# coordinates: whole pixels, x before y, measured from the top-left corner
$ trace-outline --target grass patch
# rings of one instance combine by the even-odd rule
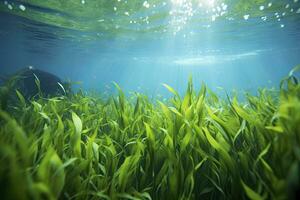
[[[292,71],[281,83],[280,90],[275,95],[267,90],[260,90],[258,96],[246,95],[247,102],[241,104],[236,98],[220,99],[203,85],[200,91],[194,91],[191,79],[183,99],[171,86],[164,85],[174,96],[167,103],[158,101],[154,103],[141,94],[135,94],[134,100],[125,96],[120,87],[116,84],[119,94],[106,100],[85,95],[81,92],[65,97],[43,98],[27,101],[23,98],[21,93],[17,91],[18,103],[0,112],[0,188],[1,196],[6,199],[159,199],[293,199],[299,189],[300,139],[300,86]]]

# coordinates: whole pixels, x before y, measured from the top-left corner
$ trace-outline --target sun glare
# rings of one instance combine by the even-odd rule
[[[198,4],[201,6],[210,7],[214,7],[215,3],[215,0],[198,0]],[[172,4],[175,6],[181,6],[185,4],[186,3],[191,2],[191,0],[171,0]]]
[[[214,7],[215,3],[215,0],[198,0],[201,1],[203,4],[204,5],[207,7]]]

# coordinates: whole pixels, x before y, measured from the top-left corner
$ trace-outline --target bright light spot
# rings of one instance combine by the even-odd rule
[[[284,12],[283,11],[282,16],[285,16],[287,14]]]
[[[85,0],[82,0],[81,3],[84,4],[85,4]]]
[[[250,16],[251,15],[246,14],[248,15],[244,15],[243,18],[246,20],[248,20]]]
[[[6,5],[8,6],[8,9],[12,10],[13,8],[11,4]]]
[[[272,5],[271,1],[269,4],[268,2],[268,7],[271,7]]]
[[[267,16],[265,16],[261,17],[262,20],[265,21],[267,20]]]
[[[4,1],[4,4],[7,5],[9,3],[6,1]]]
[[[117,11],[117,7],[112,8],[115,10],[113,11]]]
[[[25,11],[26,9],[26,7],[25,6],[21,4],[22,5],[19,5],[20,10]]]
[[[223,10],[227,10],[227,7],[229,7],[225,4],[223,4],[222,7]]]
[[[215,0],[198,0],[198,7],[214,7],[215,3]],[[187,0],[183,0],[181,1],[185,1]]]
[[[215,3],[215,0],[207,0],[206,3],[208,6],[213,7]]]
[[[264,10],[264,6],[260,6],[259,8],[261,11]]]
[[[212,21],[215,21],[216,20],[216,16],[214,15],[211,17]]]
[[[294,3],[297,3],[298,1],[299,0],[294,0]]]
[[[287,9],[291,6],[289,4],[286,4],[285,8]]]
[[[143,5],[145,8],[149,8],[150,6],[150,4],[146,1],[144,1]]]
[[[186,0],[171,0],[172,4],[178,6],[182,5],[185,1]]]
[[[129,16],[130,15],[129,12],[124,12],[125,15]]]
[[[293,7],[290,11],[291,12],[293,12],[294,11]]]
[[[281,24],[280,27],[283,28],[286,26],[283,24]]]

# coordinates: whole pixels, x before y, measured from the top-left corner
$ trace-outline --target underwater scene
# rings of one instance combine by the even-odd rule
[[[291,200],[300,198],[300,0],[5,0],[0,0],[0,199],[19,200],[59,199],[76,200],[196,200],[200,199],[225,200]]]

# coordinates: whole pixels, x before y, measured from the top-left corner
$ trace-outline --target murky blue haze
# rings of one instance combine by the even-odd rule
[[[263,20],[264,14],[247,19],[244,12],[238,19],[232,20],[217,20],[213,19],[206,23],[202,22],[185,23],[181,30],[177,32],[170,31],[163,34],[152,33],[131,35],[117,34],[111,37],[100,37],[99,32],[83,31],[58,26],[12,13],[7,7],[6,1],[0,1],[2,5],[0,12],[0,75],[5,76],[25,67],[32,66],[55,74],[65,80],[80,81],[80,87],[87,90],[95,90],[108,93],[113,90],[111,82],[115,81],[126,91],[133,91],[142,92],[152,96],[168,94],[162,83],[166,83],[182,93],[186,88],[188,77],[192,75],[196,88],[200,86],[201,82],[206,83],[212,90],[217,91],[220,86],[229,91],[235,90],[255,92],[259,87],[278,87],[280,80],[296,65],[300,63],[300,27],[299,14],[297,9],[300,5],[299,1],[279,1],[284,7],[278,11],[281,21],[274,10],[270,15],[276,14],[274,19]],[[17,8],[24,1],[14,1],[10,4]],[[295,7],[293,12],[284,10],[287,4]],[[98,35],[99,37],[84,40],[91,35]],[[294,13],[290,18],[288,13]],[[268,1],[264,1],[266,8]],[[29,12],[28,8],[23,12]]]

